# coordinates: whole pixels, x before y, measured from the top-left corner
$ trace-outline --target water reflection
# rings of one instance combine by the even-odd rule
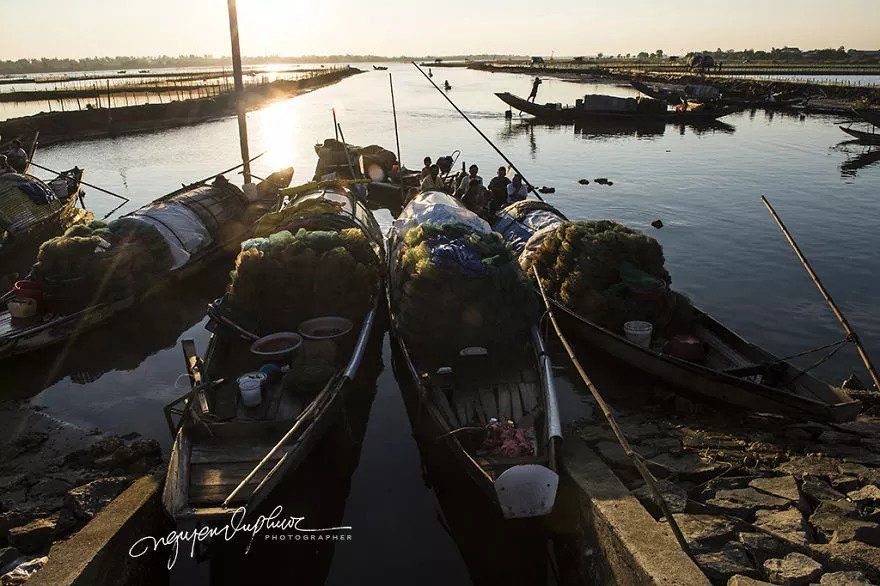
[[[555,134],[572,129],[574,135],[587,140],[598,140],[658,137],[664,135],[668,126],[682,136],[690,133],[697,135],[717,133],[732,134],[736,129],[733,125],[720,121],[710,121],[698,123],[667,123],[661,120],[637,119],[596,120],[568,122],[548,121],[530,118],[508,120],[497,135],[499,139],[509,140],[521,135],[528,138],[533,155],[537,149],[536,140],[536,129],[543,134]]]
[[[858,143],[854,141],[848,141],[843,145],[855,147],[861,152],[854,152],[844,148],[840,149],[848,155],[845,161],[841,163],[840,168],[842,177],[855,177],[859,170],[874,164],[880,161],[880,148],[865,147],[857,148]]]

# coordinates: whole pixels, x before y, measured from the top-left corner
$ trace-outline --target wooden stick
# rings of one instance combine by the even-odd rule
[[[620,429],[612,412],[597,388],[585,372],[568,341],[563,334],[554,314],[551,303],[548,299],[536,267],[532,266],[533,272],[549,317],[556,333],[577,371],[599,406],[617,440],[634,465],[651,492],[655,501],[660,508],[679,544],[688,556],[692,557],[689,546],[681,531],[668,508],[665,500],[657,487],[652,474],[646,468],[639,455],[634,452]]]
[[[515,172],[521,176],[528,187],[541,202],[545,201],[535,188],[517,168],[514,164],[459,108],[448,96],[444,91],[439,88],[427,74],[413,60],[412,63],[419,71],[455,109],[477,132],[508,164]]]
[[[788,230],[766,197],[762,195],[761,200],[764,204],[783,233],[794,251],[823,297],[830,307],[846,333],[849,340],[853,342],[874,383],[876,390],[880,391],[880,378],[870,358],[864,348],[858,336],[851,326],[843,313],[836,304],[804,255]]]
[[[244,88],[242,78],[242,69],[237,18],[236,0],[227,0],[229,16],[230,35],[231,39],[233,69],[235,92],[235,99],[239,131],[240,147],[243,164],[243,176],[245,185],[251,183],[250,162],[246,116],[243,99]]]
[[[130,199],[124,196],[117,194],[105,189],[81,180],[80,181],[81,184],[125,201],[126,202],[130,201]],[[45,171],[56,174],[56,175],[68,177],[68,172],[59,172],[37,164],[32,162],[30,164]]]
[[[339,132],[337,119],[336,115],[335,108],[331,108],[331,113],[332,111],[334,130],[335,140],[338,141],[339,139]]]
[[[402,168],[402,163],[401,159],[398,126],[394,93],[393,86],[393,80],[392,75],[393,74],[389,73],[389,80],[394,124],[398,163]]]

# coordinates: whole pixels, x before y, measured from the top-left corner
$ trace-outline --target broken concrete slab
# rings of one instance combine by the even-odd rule
[[[680,513],[684,513],[686,509],[688,497],[685,489],[674,483],[664,480],[657,480],[656,485],[661,495],[664,499],[669,510],[673,514]],[[652,493],[646,484],[642,486],[632,493],[650,513],[657,517],[662,515],[660,508],[656,503]]]
[[[818,584],[825,586],[869,586],[872,584],[861,571],[844,571],[823,574]]]
[[[695,560],[700,568],[713,582],[723,583],[735,575],[742,575],[757,578],[759,573],[754,566],[745,549],[739,543],[729,543],[720,550],[696,555]]]
[[[56,523],[55,520],[48,518],[39,518],[23,526],[17,527],[10,529],[8,539],[9,543],[23,553],[39,553],[48,550],[54,535]]]
[[[706,501],[706,504],[725,513],[748,519],[752,518],[757,510],[780,510],[791,506],[791,500],[771,495],[751,487],[740,489],[722,490],[716,491],[714,497]]]
[[[665,453],[657,456],[649,463],[649,467],[665,472],[671,472],[685,479],[699,482],[715,476],[728,466],[703,458],[692,453],[673,454]]]
[[[772,586],[770,583],[759,580],[745,576],[740,575],[736,575],[728,579],[727,586]]]
[[[841,571],[859,570],[865,573],[871,581],[876,582],[880,581],[880,549],[858,541],[853,541],[845,543],[814,544],[810,546],[813,556],[822,561],[830,570]]]
[[[729,542],[734,538],[735,530],[735,525],[732,521],[711,515],[683,513],[672,515],[678,525],[691,548],[696,552],[706,552],[719,547]]]
[[[755,526],[763,530],[768,531],[795,544],[804,545],[809,544],[808,533],[808,528],[802,515],[798,509],[793,507],[782,511],[774,510],[760,510],[756,512]]]
[[[757,478],[749,482],[749,486],[766,493],[791,501],[797,502],[800,498],[800,492],[796,481],[794,477],[789,475],[789,476]]]
[[[765,561],[763,567],[771,582],[788,586],[807,586],[821,575],[823,571],[822,565],[809,557],[799,553],[793,552],[781,559],[776,558]]]
[[[844,543],[856,540],[875,546],[880,546],[880,526],[876,523],[855,519],[846,516],[841,509],[829,503],[822,503],[810,517],[809,521],[813,528],[823,536],[829,543]]]
[[[77,517],[84,520],[89,520],[102,508],[126,488],[130,484],[132,479],[124,477],[111,477],[99,479],[73,489],[68,492],[65,499],[65,507]]]

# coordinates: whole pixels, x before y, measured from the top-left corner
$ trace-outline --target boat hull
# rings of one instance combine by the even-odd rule
[[[880,133],[876,133],[857,130],[843,126],[839,126],[842,131],[858,140],[860,143],[875,145],[880,145]]]

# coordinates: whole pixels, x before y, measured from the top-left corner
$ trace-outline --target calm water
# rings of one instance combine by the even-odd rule
[[[674,285],[740,334],[782,356],[842,338],[841,330],[761,203],[760,194],[769,196],[871,352],[880,354],[880,316],[875,296],[880,282],[879,236],[875,226],[880,214],[880,156],[866,147],[846,144],[833,118],[800,118],[746,112],[727,117],[721,125],[700,129],[671,125],[639,130],[540,125],[503,117],[504,105],[492,93],[505,90],[525,95],[530,87],[528,76],[436,68],[434,80],[452,83],[450,95],[535,184],[557,188],[547,199],[573,218],[611,218],[647,231],[663,244]],[[318,481],[322,465],[313,465],[300,477],[301,486],[335,486],[317,497],[320,518],[342,521],[355,527],[355,541],[308,556],[286,549],[310,580],[339,584],[383,578],[390,583],[495,583],[502,565],[478,561],[492,558],[494,519],[477,525],[480,499],[454,496],[439,486],[431,457],[418,449],[392,368],[392,350],[381,336],[376,351],[378,365],[360,378],[369,395],[356,445],[322,455],[320,462],[345,460],[345,470]],[[204,304],[223,291],[226,267],[221,266],[200,279],[198,286],[174,294],[172,307],[143,308],[110,327],[81,338],[64,350],[2,364],[7,396],[25,397],[75,424],[123,433],[135,430],[170,445],[160,407],[183,392],[174,386],[184,366],[177,340],[189,336],[205,349]],[[40,150],[37,162],[51,168],[86,167],[88,180],[133,198],[129,210],[181,185],[235,164],[240,157],[234,118],[203,125],[111,140],[86,142]],[[313,144],[332,134],[331,108],[335,108],[347,141],[363,145],[373,143],[395,149],[387,72],[370,72],[248,115],[252,154],[266,152],[253,166],[259,176],[293,163],[299,183],[310,179],[316,160]],[[411,66],[393,65],[403,161],[417,169],[424,155],[439,156],[461,149],[459,162],[477,163],[487,181],[501,160]],[[586,93],[634,94],[628,88],[545,80],[539,100],[569,102]],[[211,563],[183,565],[174,576],[178,582],[215,580],[232,571],[217,560]],[[844,351],[819,372],[836,383],[857,366],[855,352]],[[580,415],[585,407],[563,376],[563,415],[569,420]],[[98,216],[114,207],[114,202],[93,191],[87,199]],[[386,227],[393,217],[380,209],[377,218]],[[596,177],[609,177],[614,186],[594,185]],[[661,231],[649,227],[654,218],[664,221]],[[529,570],[541,573],[538,561]]]

